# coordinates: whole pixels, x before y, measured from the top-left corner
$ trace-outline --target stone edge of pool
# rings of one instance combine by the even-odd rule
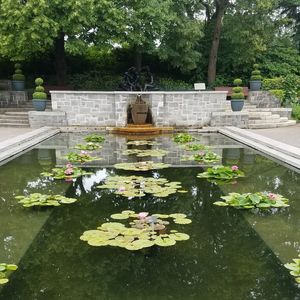
[[[202,133],[220,133],[243,144],[268,155],[282,162],[295,168],[300,169],[300,149],[296,147],[288,145],[249,131],[235,127],[215,128],[207,127],[202,129],[184,128],[179,128],[174,131],[180,131],[184,130],[189,132]],[[43,127],[7,140],[0,143],[0,165],[20,154],[26,150],[47,139],[59,133],[65,132],[87,132],[96,131],[106,133],[110,131],[110,127],[89,127],[76,126],[72,127]]]

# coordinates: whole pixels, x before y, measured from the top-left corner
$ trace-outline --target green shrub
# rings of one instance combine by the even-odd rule
[[[263,81],[263,90],[278,90],[283,89],[283,77],[275,77],[277,78],[265,79]]]
[[[243,92],[243,88],[238,86],[239,87],[233,87],[232,90],[234,93],[239,93]]]
[[[235,86],[239,86],[242,85],[242,79],[238,78],[234,80],[233,83]]]
[[[275,89],[273,90],[269,90],[269,92],[275,96],[283,102],[285,93],[284,94],[284,90],[280,89]]]
[[[300,82],[300,77],[293,74],[290,74],[285,77],[283,81],[283,87],[285,96],[284,97],[284,103],[287,104],[296,104],[298,101],[298,95],[300,88],[299,84]]]
[[[159,78],[156,84],[157,89],[167,91],[176,91],[193,90],[193,85],[189,83],[180,80],[176,80],[169,78]]]
[[[232,93],[231,98],[232,99],[240,99],[244,100],[244,93],[242,92],[238,93]]]
[[[292,114],[293,118],[297,119],[295,120],[300,120],[300,104],[294,104],[292,107]]]
[[[261,73],[259,69],[259,65],[258,64],[254,64],[253,66],[254,70],[252,71],[252,75],[250,79],[250,80],[254,81],[258,81],[262,80],[262,78]]]
[[[17,63],[15,65],[15,71],[12,77],[14,79],[12,80],[19,81],[25,81],[25,77],[22,73],[21,66],[21,64]]]
[[[43,82],[44,82],[42,78],[36,78],[35,81],[36,85],[37,85],[34,92],[32,98],[33,96],[33,101],[36,100],[45,100],[47,99],[47,95],[44,91],[44,87],[42,86]]]

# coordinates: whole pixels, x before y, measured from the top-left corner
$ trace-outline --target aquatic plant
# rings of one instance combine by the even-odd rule
[[[226,201],[220,201],[214,202],[215,205],[220,206],[232,206],[238,208],[248,209],[257,208],[273,208],[288,207],[288,199],[284,198],[282,195],[278,194],[263,192],[259,192],[255,193],[247,193],[243,194],[235,193],[231,193],[227,196],[220,197]]]
[[[234,166],[236,165],[230,167],[221,165],[217,165],[207,169],[207,171],[199,174],[196,176],[199,178],[203,178],[214,179],[222,181],[229,181],[229,182],[234,179],[245,176],[243,172],[239,170],[238,166]]]
[[[157,169],[161,169],[170,167],[170,165],[168,164],[160,163],[156,163],[152,161],[142,161],[144,162],[126,163],[119,163],[114,165],[115,168],[118,169],[128,170],[135,171],[145,171]]]
[[[293,259],[294,262],[292,263],[288,263],[284,265],[286,268],[290,270],[290,274],[295,277],[295,281],[300,284],[300,260],[298,257],[297,259]],[[299,256],[300,258],[300,255]]]
[[[84,138],[86,142],[101,143],[106,139],[103,136],[95,134],[91,134],[89,135],[88,135]]]
[[[162,157],[166,155],[169,151],[164,150],[160,149],[149,149],[145,150],[133,149],[129,149],[122,152],[123,155],[135,155],[138,157],[149,157],[147,156],[156,157]]]
[[[182,188],[180,182],[170,182],[164,178],[156,178],[137,176],[110,176],[106,178],[105,183],[96,187],[98,188],[105,189],[113,189],[115,194],[130,198],[137,197],[142,197],[147,194],[151,194],[157,197],[166,197],[177,192],[178,189]]]
[[[127,228],[124,224],[117,222],[108,222],[101,225],[95,230],[89,230],[84,232],[80,239],[87,242],[89,245],[98,247],[103,246],[112,246],[124,248],[131,251],[139,250],[145,248],[151,247],[155,245],[165,247],[174,245],[179,241],[189,240],[189,235],[177,231],[169,229],[170,222],[165,219],[172,219],[175,224],[190,224],[192,221],[185,216],[187,215],[177,213],[168,215],[160,214],[155,214],[151,215],[147,212],[134,213],[136,212],[127,210],[110,216],[115,220],[129,220],[129,225]]]
[[[206,152],[200,152],[191,156],[185,156],[181,159],[184,161],[196,161],[200,163],[212,163],[220,161],[221,157],[214,152],[210,151]]]
[[[0,263],[0,285],[5,284],[10,280],[7,277],[7,275],[10,271],[14,271],[18,269],[18,266],[14,264],[12,264]]]
[[[88,144],[78,144],[73,147],[76,149],[83,150],[92,151],[103,148],[99,145],[99,144],[91,142],[86,143]]]
[[[127,142],[127,145],[141,146],[148,145],[152,146],[153,145],[158,145],[158,143],[154,141],[142,140],[133,140],[135,141],[131,141]]]
[[[201,144],[189,144],[185,145],[185,150],[188,151],[194,151],[205,150],[209,149],[209,147],[205,145]]]
[[[41,175],[47,177],[51,177],[55,179],[71,179],[79,177],[85,175],[89,175],[94,173],[90,172],[87,172],[78,167],[73,166],[71,163],[67,163],[65,167],[58,168],[54,168],[50,171],[52,172],[45,172],[41,173]]]
[[[16,196],[15,199],[20,200],[17,202],[23,205],[23,207],[43,206],[59,206],[62,204],[69,204],[73,203],[77,201],[77,199],[73,198],[68,198],[61,195],[50,195],[37,193],[33,193],[28,196]]]
[[[90,156],[86,151],[83,150],[79,153],[71,152],[67,154],[64,158],[65,158],[69,161],[73,163],[82,163],[89,162],[97,160],[101,160],[101,158],[98,158]]]
[[[176,143],[182,144],[194,141],[195,139],[194,137],[188,134],[184,133],[177,133],[179,134],[175,134],[173,138],[173,141]]]

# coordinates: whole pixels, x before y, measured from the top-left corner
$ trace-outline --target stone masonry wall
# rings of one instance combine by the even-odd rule
[[[52,109],[54,112],[58,111],[66,113],[66,126],[115,126],[119,127],[126,126],[127,122],[127,110],[129,105],[134,102],[138,93],[136,92],[95,92],[61,91],[51,91],[52,105]],[[227,92],[201,91],[203,92],[143,92],[142,97],[149,105],[151,110],[154,125],[159,126],[194,127],[201,127],[210,124],[212,112],[220,111],[224,111],[226,107],[226,98]]]
[[[251,104],[255,105],[259,108],[272,108],[281,107],[281,103],[280,100],[269,92],[267,91],[250,91],[249,93],[248,100],[250,103]]]
[[[58,112],[38,111],[29,111],[28,113],[29,123],[31,128],[39,128],[45,126],[61,127],[67,125],[66,114],[65,112]]]

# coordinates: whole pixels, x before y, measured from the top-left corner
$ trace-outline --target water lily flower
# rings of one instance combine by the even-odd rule
[[[199,154],[200,156],[204,156],[206,154],[203,152],[199,152]]]
[[[138,218],[141,219],[145,219],[148,215],[150,213],[146,212],[141,212],[138,214]]]
[[[71,168],[67,168],[64,172],[65,175],[69,175],[73,174],[73,169]]]
[[[273,193],[269,193],[268,196],[271,200],[276,200],[276,195]]]
[[[118,188],[118,192],[125,192],[126,190],[127,189],[123,186],[121,186]]]
[[[66,165],[66,168],[69,169],[73,168],[73,166],[69,161]]]
[[[88,152],[83,150],[79,153],[82,155],[87,155],[88,153]]]
[[[231,167],[232,172],[233,171],[237,171],[239,169],[238,166],[234,165]]]

